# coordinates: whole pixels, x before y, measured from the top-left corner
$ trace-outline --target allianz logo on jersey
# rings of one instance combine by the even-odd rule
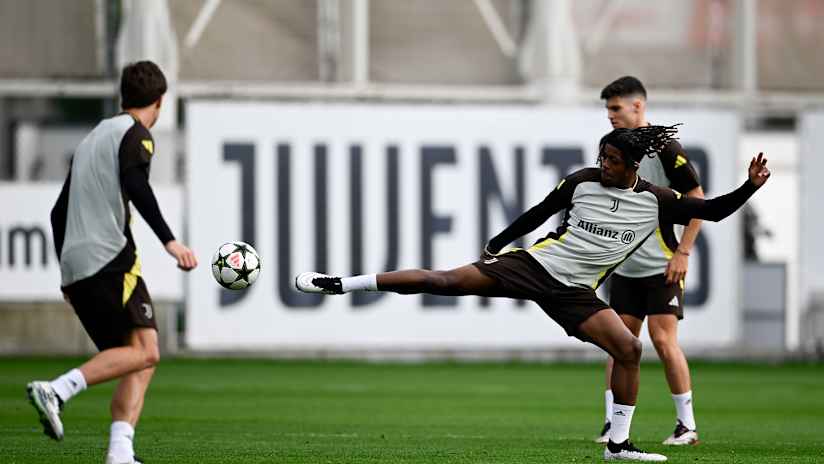
[[[629,244],[635,240],[635,233],[631,230],[626,230],[622,233],[619,232],[579,218],[579,220],[577,225],[582,229],[592,234],[616,240],[620,239],[622,243]]]

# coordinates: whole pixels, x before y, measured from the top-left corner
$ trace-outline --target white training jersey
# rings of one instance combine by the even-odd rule
[[[719,221],[740,207],[757,188],[749,181],[729,194],[710,200],[685,197],[673,190],[656,186],[640,177],[632,188],[622,189],[602,185],[600,168],[586,168],[567,176],[542,202],[523,214],[500,234],[489,241],[488,250],[494,254],[514,240],[534,230],[559,211],[565,210],[565,217],[560,227],[526,250],[554,278],[567,286],[597,288],[622,263],[655,234],[659,224],[686,224],[693,218],[698,218]]]

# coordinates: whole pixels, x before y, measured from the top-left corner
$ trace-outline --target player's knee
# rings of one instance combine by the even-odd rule
[[[669,334],[665,332],[656,332],[651,334],[651,339],[656,350],[669,349],[675,342],[674,338]]]
[[[160,359],[160,354],[158,346],[156,345],[151,345],[145,346],[143,351],[144,359],[144,363],[148,369],[149,368],[153,367],[159,363]]]
[[[627,342],[622,344],[615,355],[613,356],[615,361],[624,365],[636,365],[640,363],[642,351],[642,342],[636,337],[630,337]]]
[[[440,293],[452,288],[456,285],[456,280],[450,271],[430,271],[427,275],[427,283],[430,288],[436,290]]]
[[[642,352],[643,346],[641,341],[637,337],[633,337],[631,345],[632,354],[632,358],[634,363],[640,363]]]

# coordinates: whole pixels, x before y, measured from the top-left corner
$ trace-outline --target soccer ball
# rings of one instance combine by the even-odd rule
[[[260,270],[260,258],[255,249],[249,244],[239,241],[234,241],[222,244],[212,258],[211,265],[213,276],[220,285],[231,290],[240,290],[251,286],[259,276]]]

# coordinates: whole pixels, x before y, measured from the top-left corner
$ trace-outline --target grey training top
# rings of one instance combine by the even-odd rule
[[[133,202],[164,244],[174,238],[162,217],[148,182],[150,163],[155,146],[150,133],[138,120],[125,113],[102,121],[86,136],[76,149],[70,170],[60,195],[51,213],[54,240],[61,268],[61,286],[66,286],[101,272],[139,272],[139,261],[129,225],[131,216],[129,202]]]

